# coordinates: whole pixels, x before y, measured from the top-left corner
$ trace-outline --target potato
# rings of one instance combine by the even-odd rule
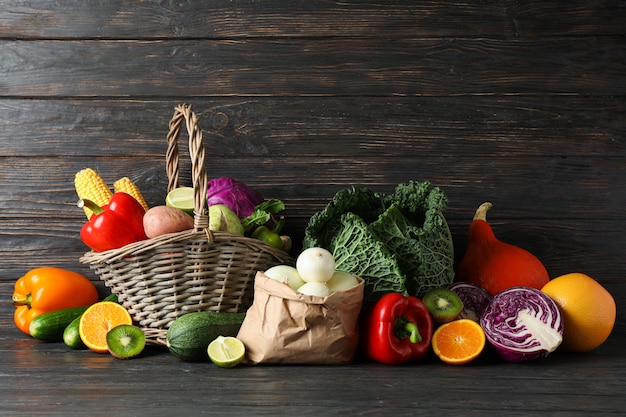
[[[148,238],[156,237],[164,234],[178,232],[192,229],[194,225],[194,219],[185,212],[179,209],[163,205],[164,206],[155,206],[149,209],[144,215],[143,220],[144,230]]]

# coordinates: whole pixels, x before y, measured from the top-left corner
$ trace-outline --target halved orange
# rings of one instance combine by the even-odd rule
[[[458,365],[466,364],[479,356],[485,347],[486,339],[484,331],[478,323],[469,319],[459,319],[442,325],[436,329],[433,335],[432,342],[433,351],[442,361],[449,364]]]
[[[106,339],[107,332],[114,327],[123,324],[132,324],[132,319],[128,311],[121,305],[115,302],[101,301],[90,306],[82,315],[79,324],[79,335],[84,344],[90,349],[99,353],[106,353],[109,351]]]

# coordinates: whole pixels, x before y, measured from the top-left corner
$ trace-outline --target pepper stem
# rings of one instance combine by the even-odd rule
[[[413,343],[418,343],[422,341],[422,338],[419,332],[418,328],[414,323],[408,322],[407,322],[405,326],[405,330],[409,333],[409,340]]]
[[[275,233],[279,234],[284,226],[285,220],[284,216],[281,216],[277,219],[273,218],[275,217],[273,215],[272,218],[275,222],[275,226],[272,231]]]
[[[77,206],[80,208],[84,208],[85,207],[92,211],[95,214],[99,214],[103,212],[104,210],[94,202],[90,200],[86,199],[82,199],[77,202]]]
[[[422,340],[419,330],[416,324],[411,322],[404,317],[400,317],[395,320],[394,329],[395,335],[400,339],[410,338],[409,339],[411,343],[420,343]]]
[[[24,306],[28,306],[30,309],[30,305],[32,300],[32,296],[33,295],[29,294],[27,296],[23,298],[19,298],[18,296],[14,295],[12,297],[12,303],[15,307]]]

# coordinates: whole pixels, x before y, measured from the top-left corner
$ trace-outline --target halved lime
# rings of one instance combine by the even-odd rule
[[[227,336],[219,336],[210,343],[207,350],[209,358],[218,366],[226,368],[234,367],[242,361],[245,355],[245,345],[238,338]]]
[[[174,189],[167,194],[165,201],[167,206],[173,207],[184,211],[193,216],[194,208],[194,192],[193,188],[189,187],[180,187]]]

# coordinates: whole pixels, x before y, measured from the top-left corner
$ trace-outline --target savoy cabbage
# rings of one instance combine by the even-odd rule
[[[454,258],[452,237],[443,213],[447,206],[447,197],[439,187],[433,187],[429,181],[412,181],[397,185],[392,194],[375,192],[367,188],[354,186],[339,191],[323,210],[314,214],[310,219],[305,231],[303,247],[324,247],[332,253],[339,269],[356,274],[365,280],[365,298],[372,301],[387,292],[397,292],[422,297],[428,289],[444,286],[452,282],[454,277],[453,262]]]

